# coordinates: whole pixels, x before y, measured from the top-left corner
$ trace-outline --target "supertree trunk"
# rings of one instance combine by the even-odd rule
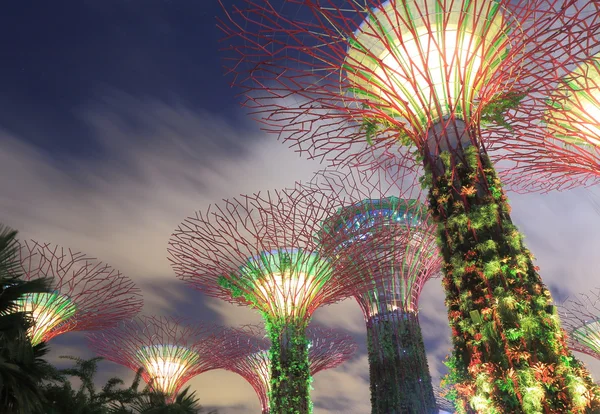
[[[308,347],[309,342],[306,335],[306,322],[300,321],[298,322],[276,323],[267,323],[267,330],[271,340],[270,357],[272,363],[271,370],[270,413],[275,414],[306,414],[312,412],[312,405],[310,400],[309,391],[311,379],[310,371]]]
[[[416,313],[412,312],[405,313],[395,312],[391,314],[374,316],[367,322],[367,337],[371,394],[372,414],[436,413],[437,409],[427,362],[422,334]]]
[[[455,391],[460,395],[459,412],[506,413],[549,413],[584,412],[589,406],[593,382],[586,370],[569,352],[550,293],[542,282],[532,261],[532,255],[523,244],[522,237],[510,219],[510,209],[499,179],[486,154],[477,147],[474,129],[467,130],[457,123],[446,129],[453,132],[444,134],[450,151],[437,147],[426,159],[425,185],[430,186],[429,197],[431,213],[438,225],[438,241],[444,261],[444,284],[450,324],[453,334],[454,350],[449,360],[450,382],[456,384]],[[470,401],[470,407],[463,401]]]

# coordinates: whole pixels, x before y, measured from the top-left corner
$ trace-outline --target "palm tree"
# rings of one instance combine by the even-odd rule
[[[45,279],[26,281],[22,280],[18,270],[19,266],[18,255],[19,244],[16,239],[17,232],[6,227],[0,225],[0,408],[1,412],[9,414],[30,413],[43,407],[44,398],[39,386],[42,380],[52,374],[53,368],[42,358],[49,352],[47,347],[43,342],[33,347],[27,334],[32,322],[30,316],[26,313],[18,311],[17,300],[28,294],[49,292],[49,281]]]
[[[189,385],[178,394],[173,402],[169,402],[168,396],[164,393],[153,391],[141,394],[131,405],[132,413],[135,414],[198,414],[204,412],[200,404],[195,391],[190,393]],[[212,411],[206,414],[216,414],[216,411]]]
[[[139,374],[130,389],[125,390],[117,389],[123,382],[120,378],[114,377],[109,379],[99,392],[95,388],[94,382],[98,364],[103,358],[97,357],[86,360],[70,356],[61,356],[61,358],[69,359],[75,362],[75,367],[58,370],[58,377],[44,385],[44,393],[48,402],[43,411],[44,414],[106,414],[114,412],[126,413],[129,411],[112,411],[111,407],[123,406],[123,400],[135,398],[138,394],[136,380],[139,384]],[[81,383],[78,389],[74,389],[67,377],[77,377]],[[134,393],[128,392],[132,389]]]

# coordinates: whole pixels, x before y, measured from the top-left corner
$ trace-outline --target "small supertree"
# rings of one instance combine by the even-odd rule
[[[336,257],[327,256],[315,238],[321,222],[337,209],[337,202],[319,192],[298,188],[297,189],[246,196],[225,201],[222,206],[217,206],[184,221],[174,233],[169,244],[170,259],[175,273],[190,285],[211,296],[257,309],[263,316],[268,334],[271,340],[270,357],[272,362],[270,412],[297,414],[311,412],[309,393],[310,373],[308,357],[308,341],[304,333],[313,313],[318,307],[350,297],[363,287],[360,273],[336,271]]]
[[[259,326],[246,326],[241,328],[225,330],[223,334],[224,339],[220,341],[222,345],[220,356],[224,368],[240,375],[253,387],[260,401],[262,413],[270,413],[269,405],[271,366],[269,350],[270,342],[263,328]],[[315,326],[309,326],[306,331],[308,342],[308,354],[310,373],[311,377],[323,370],[334,368],[350,359],[356,351],[357,346],[350,336],[337,331]]]
[[[407,171],[401,169],[392,174],[388,168],[387,173],[381,170],[363,173],[325,170],[316,174],[311,185],[328,194],[339,197],[346,205],[328,219],[322,226],[322,233],[328,236],[324,248],[341,256],[340,265],[356,272],[363,272],[363,279],[372,281],[373,288],[356,296],[366,320],[372,409],[372,413],[381,414],[412,412],[432,412],[436,406],[418,315],[418,302],[423,285],[431,278],[441,274],[441,260],[435,240],[435,226],[429,217],[426,206],[419,200],[420,190],[412,175],[402,176]]]
[[[129,368],[135,372],[142,368],[142,378],[153,390],[165,394],[171,402],[175,399],[181,387],[193,377],[209,370],[220,368],[216,350],[219,344],[216,339],[216,328],[207,324],[195,323],[172,317],[144,316],[124,322],[115,327],[87,335],[89,346],[100,356]]]
[[[453,402],[446,398],[446,394],[448,393],[449,389],[443,389],[438,386],[433,386],[436,401],[436,405],[439,411],[445,411],[443,412],[453,413],[455,409]]]
[[[586,294],[580,294],[566,301],[560,308],[560,312],[563,324],[569,335],[568,343],[570,348],[574,351],[581,352],[600,360],[600,288],[596,288]]]
[[[19,256],[20,266],[15,270],[26,280],[45,278],[50,279],[53,292],[29,294],[19,301],[19,310],[32,313],[33,326],[29,333],[33,345],[50,340],[56,336],[71,331],[82,331],[102,329],[116,325],[119,321],[133,317],[141,310],[143,303],[140,291],[130,279],[108,265],[84,254],[54,245],[32,241],[20,242]]]
[[[570,65],[596,41],[597,24],[588,31],[581,30],[596,16],[578,11],[594,2],[550,0],[269,0],[261,2],[246,0],[247,8],[235,10],[222,25],[227,37],[231,72],[247,97],[245,103],[270,131],[314,157],[326,157],[335,162],[365,163],[365,154],[353,144],[364,141],[393,155],[413,152],[426,169],[422,184],[429,189],[429,206],[433,219],[438,223],[439,245],[444,261],[444,285],[454,349],[449,362],[451,381],[461,402],[459,412],[474,411],[490,413],[579,412],[600,404],[600,398],[590,398],[589,391],[598,392],[587,371],[570,353],[548,289],[543,284],[531,257],[510,217],[510,209],[500,181],[485,150],[492,132],[519,127],[506,121],[505,114],[519,107],[527,96],[547,89],[546,75],[556,73],[554,65]],[[550,380],[542,379],[531,365],[535,364],[553,372]],[[592,39],[583,44],[580,37]],[[568,57],[562,62],[554,56]]]

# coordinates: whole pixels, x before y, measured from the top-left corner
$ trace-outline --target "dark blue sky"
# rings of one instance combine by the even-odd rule
[[[62,0],[58,2],[19,0],[4,3],[0,20],[2,62],[0,69],[0,126],[26,140],[54,153],[71,153],[93,155],[95,148],[80,114],[81,109],[109,90],[119,90],[140,98],[146,97],[183,103],[190,109],[209,108],[213,112],[221,114],[239,110],[222,68],[219,51],[221,34],[216,25],[215,15],[223,13],[217,0]]]

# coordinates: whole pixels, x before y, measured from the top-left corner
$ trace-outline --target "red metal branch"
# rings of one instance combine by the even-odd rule
[[[131,318],[140,311],[143,305],[140,289],[136,287],[132,280],[110,266],[84,254],[50,244],[44,244],[33,241],[22,241],[20,245],[19,256],[20,266],[18,270],[24,279],[29,280],[41,278],[51,278],[54,295],[35,295],[24,300],[24,306],[35,315],[46,313],[46,308],[59,319],[44,324],[38,323],[33,329],[35,338],[47,341],[60,334],[71,331],[81,331],[102,329],[116,325],[121,320]]]
[[[176,396],[178,391],[188,380],[201,373],[221,367],[218,351],[217,327],[209,324],[192,322],[180,318],[151,316],[142,316],[138,318],[123,322],[117,326],[100,332],[94,332],[87,335],[89,345],[98,355],[136,371],[143,367],[142,379],[154,389],[166,392],[171,399]]]

